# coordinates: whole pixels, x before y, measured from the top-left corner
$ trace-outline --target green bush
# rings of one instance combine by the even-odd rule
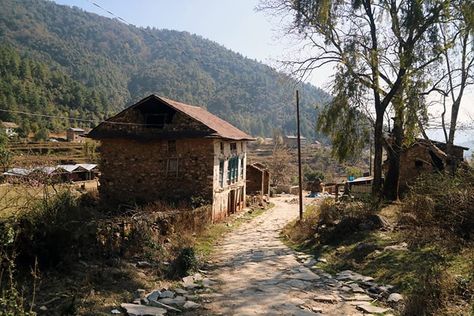
[[[187,275],[191,272],[197,269],[198,263],[194,249],[194,248],[190,247],[186,247],[181,249],[178,255],[174,261],[171,270],[171,277],[182,277]]]

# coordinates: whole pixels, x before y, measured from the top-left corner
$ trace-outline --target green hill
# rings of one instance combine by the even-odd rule
[[[44,126],[51,130],[58,130],[70,124],[83,126],[92,125],[109,115],[147,95],[153,93],[188,103],[205,106],[209,110],[255,136],[271,136],[274,128],[281,128],[285,133],[294,134],[296,123],[294,117],[294,95],[295,81],[266,65],[244,57],[216,43],[186,32],[135,27],[76,8],[72,8],[41,0],[3,0],[0,12],[0,105],[2,109],[40,113],[45,115],[74,117],[92,121],[78,121],[71,123],[63,119],[0,112],[0,120],[15,120],[28,130],[34,130]],[[300,87],[302,98],[302,134],[311,138],[318,137],[314,129],[314,124],[317,114],[316,106],[326,101],[329,97],[322,89],[306,84]]]

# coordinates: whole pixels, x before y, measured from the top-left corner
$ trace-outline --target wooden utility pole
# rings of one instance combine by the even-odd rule
[[[296,99],[297,121],[297,134],[298,156],[298,172],[299,178],[298,176],[299,182],[299,219],[302,220],[303,218],[303,203],[302,182],[302,176],[301,155],[301,143],[300,128],[300,124],[299,103],[299,92],[300,91],[296,90]]]

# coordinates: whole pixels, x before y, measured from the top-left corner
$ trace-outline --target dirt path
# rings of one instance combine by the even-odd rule
[[[305,255],[299,254],[284,245],[279,238],[279,232],[284,225],[298,215],[297,204],[290,204],[285,202],[286,198],[277,198],[272,200],[275,207],[229,234],[217,248],[216,257],[214,261],[215,269],[209,272],[209,277],[218,283],[213,288],[214,293],[204,294],[205,307],[211,314],[222,315],[364,315],[356,309],[356,302],[360,304],[367,304],[367,297],[358,297],[340,281],[325,273],[310,268],[316,262]],[[349,300],[342,299],[344,295],[352,295]]]

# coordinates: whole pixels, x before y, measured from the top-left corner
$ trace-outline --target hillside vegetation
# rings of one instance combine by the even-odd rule
[[[151,93],[155,93],[184,102],[201,105],[255,136],[271,136],[274,127],[282,128],[284,132],[293,134],[296,126],[294,115],[294,95],[295,81],[268,66],[231,51],[216,43],[186,32],[137,27],[72,8],[41,0],[16,1],[3,0],[0,15],[0,41],[2,56],[2,68],[0,101],[3,108],[55,115],[62,114],[67,116],[91,120],[91,122],[74,122],[73,125],[90,125]],[[302,134],[308,137],[317,137],[313,124],[317,116],[316,106],[328,100],[328,95],[318,88],[306,84],[300,87],[302,98]],[[61,128],[65,121],[49,123],[44,118],[32,117],[18,119],[7,113],[0,113],[0,120],[18,120],[22,125],[45,126],[52,131]]]

